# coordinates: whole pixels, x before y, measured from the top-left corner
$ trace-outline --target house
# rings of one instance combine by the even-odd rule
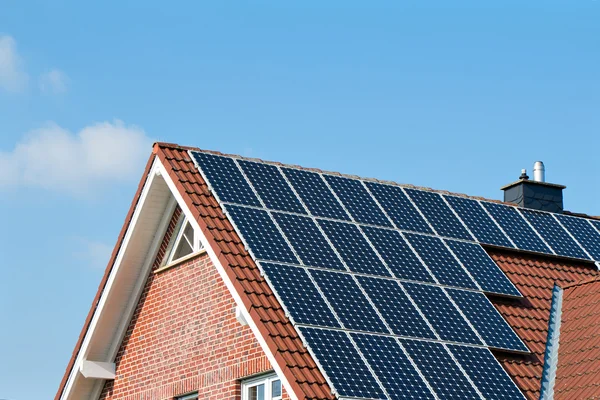
[[[532,181],[524,173],[518,181],[503,188],[508,203],[231,156],[165,143],[156,143],[107,268],[54,400],[103,399],[293,399],[504,398],[591,398],[600,396],[595,308],[600,298],[598,263],[600,259],[600,220],[563,211],[562,186],[546,183],[539,167]]]

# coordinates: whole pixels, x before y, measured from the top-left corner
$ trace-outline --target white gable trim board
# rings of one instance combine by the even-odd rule
[[[238,313],[248,324],[291,398],[297,400],[295,393],[262,335],[256,323],[252,318],[234,287],[224,268],[176,186],[162,162],[156,157],[146,179],[140,197],[126,231],[122,243],[87,330],[60,397],[61,400],[98,399],[104,386],[105,380],[114,379],[115,366],[114,361],[146,282],[148,276],[176,205],[180,207],[199,237],[200,241],[219,273],[236,303]],[[124,262],[124,260],[134,260],[134,262]]]

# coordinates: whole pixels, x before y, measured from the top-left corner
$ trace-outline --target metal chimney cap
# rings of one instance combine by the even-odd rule
[[[519,177],[520,180],[527,180],[529,179],[529,175],[528,177],[526,169],[522,169],[521,171],[521,175]]]
[[[537,182],[545,182],[545,167],[543,162],[541,161],[536,161],[534,164],[533,170],[533,174],[534,176],[533,180]]]

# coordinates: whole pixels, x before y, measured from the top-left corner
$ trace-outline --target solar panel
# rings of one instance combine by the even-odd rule
[[[435,398],[418,372],[411,363],[402,349],[394,338],[371,335],[359,334],[350,334],[389,395],[389,399],[414,399],[418,400]]]
[[[598,231],[599,233],[600,231],[600,221],[598,220],[589,220],[594,226]]]
[[[232,205],[227,205],[226,210],[234,223],[245,240],[247,245],[256,258],[260,259],[293,263],[298,264],[299,262],[291,249],[269,215],[266,211],[251,208]]]
[[[340,328],[340,326],[331,310],[322,298],[307,272],[303,268],[271,263],[266,263],[262,262],[260,264],[273,288],[282,301],[294,322],[298,324],[305,324]]]
[[[355,330],[371,332],[389,333],[383,322],[353,279],[351,275],[342,273],[331,272],[320,270],[310,270],[310,273],[343,324],[346,328]]]
[[[407,244],[399,232],[387,229],[382,229],[371,227],[362,227],[363,231],[395,276],[399,278],[424,282],[434,282],[434,280],[423,264]]]
[[[587,251],[592,256],[594,260],[600,260],[600,233],[590,224],[589,220],[567,216],[560,214],[555,214],[564,227],[568,230]]]
[[[445,196],[445,198],[476,238],[480,242],[510,248],[514,247],[510,242],[506,235],[501,231],[484,209],[476,200],[453,196]]]
[[[455,342],[477,344],[483,344],[469,325],[457,310],[441,288],[434,286],[409,283],[403,283],[402,285],[441,338],[441,339]]]
[[[475,328],[488,346],[501,349],[528,352],[527,348],[490,302],[483,294],[479,293],[453,289],[447,289],[447,292],[470,322]]]
[[[589,259],[582,249],[553,217],[552,214],[530,210],[523,209],[521,211],[526,218],[556,253],[568,257]]]
[[[366,182],[367,187],[394,223],[398,229],[418,232],[432,234],[434,233],[425,220],[405,194],[400,187],[370,182]]]
[[[274,212],[272,215],[304,264],[321,267],[340,270],[346,270],[346,269],[318,227],[315,221],[311,218],[288,214]]]
[[[518,213],[514,207],[490,202],[482,202],[481,204],[485,207],[506,233],[516,245],[520,249],[550,254],[554,254],[552,252],[536,234],[534,230],[528,225],[522,216]]]
[[[407,193],[439,235],[447,237],[468,240],[474,240],[447,204],[443,200],[440,194],[426,191],[411,189],[405,189]]]
[[[428,338],[435,339],[436,337],[434,333],[423,318],[418,312],[416,308],[397,282],[392,280],[376,278],[358,277],[358,281],[394,333],[401,336],[407,336],[419,338]]]
[[[219,156],[198,152],[190,152],[194,160],[206,177],[211,186],[214,190],[221,201],[253,206],[261,206],[260,202],[245,179],[232,158]]]
[[[290,182],[312,215],[341,220],[349,220],[351,219],[325,183],[320,174],[312,172],[289,168],[282,168],[283,172]]]
[[[416,364],[438,396],[442,399],[481,399],[471,384],[466,378],[443,345],[439,343],[402,339],[400,342],[409,355]]]
[[[368,224],[391,227],[391,224],[372,197],[359,180],[329,175],[323,175],[325,179],[349,212],[356,221]]]
[[[372,399],[387,399],[381,388],[345,332],[302,327],[299,329],[307,344],[332,384],[339,397],[352,397]]]
[[[494,356],[486,349],[467,346],[453,345],[448,344],[447,347],[484,397],[491,400],[522,400],[525,398],[496,360]]]
[[[479,244],[445,239],[446,243],[482,289],[485,292],[501,294],[520,297],[520,293],[496,264]]]
[[[280,172],[275,166],[261,163],[239,160],[238,163],[243,170],[267,208],[274,210],[278,210],[306,214],[305,210],[298,199],[289,186]]]
[[[440,238],[408,233],[405,235],[411,245],[440,283],[452,286],[477,289],[477,287],[473,281],[446,247]]]
[[[347,223],[335,222],[327,220],[318,220],[318,222],[338,252],[346,263],[350,270],[357,272],[368,274],[386,276],[391,276],[391,275],[367,241],[357,226],[352,224]]]

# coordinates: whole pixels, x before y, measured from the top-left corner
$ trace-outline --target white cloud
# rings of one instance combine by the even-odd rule
[[[60,94],[66,92],[69,79],[65,73],[57,69],[54,69],[42,74],[39,79],[39,86],[41,91],[45,93]]]
[[[91,240],[84,238],[76,237],[74,240],[74,246],[77,250],[73,253],[73,257],[79,260],[84,264],[89,267],[102,269],[105,268],[113,251],[113,247],[101,242]]]
[[[75,134],[53,123],[29,133],[19,142],[11,152],[0,152],[0,189],[12,187],[35,187],[58,191],[66,191],[72,194],[84,194],[111,184],[140,179],[143,166],[150,154],[152,141],[141,128],[118,121],[90,124]]]
[[[0,89],[4,89],[11,92],[16,92],[20,91],[26,87],[28,80],[28,76],[22,69],[22,61],[17,52],[15,40],[10,36],[4,35],[0,35]]]

